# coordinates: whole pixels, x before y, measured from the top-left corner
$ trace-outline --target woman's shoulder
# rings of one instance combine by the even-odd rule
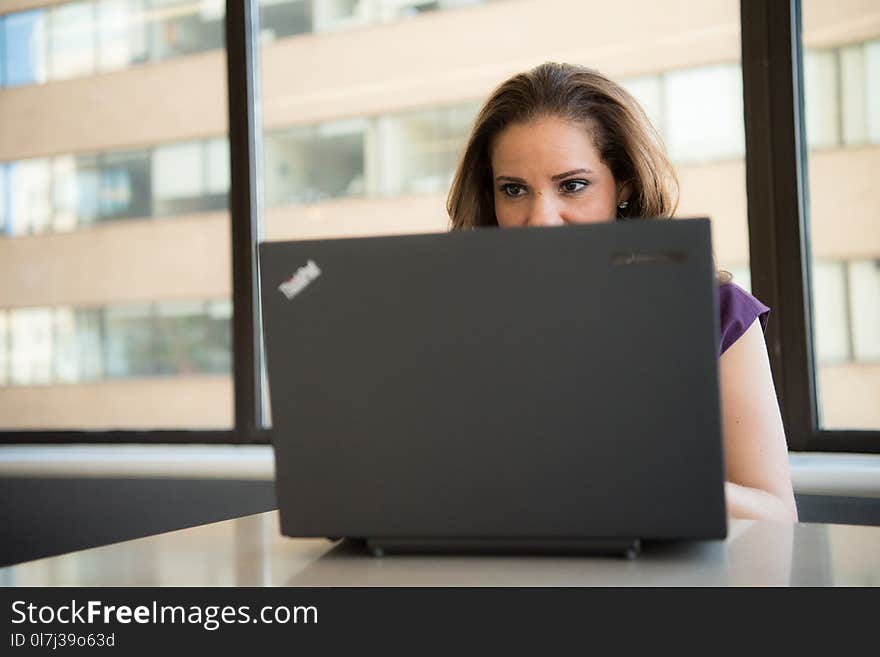
[[[726,282],[719,285],[719,303],[721,340],[719,355],[723,353],[743,335],[757,318],[760,322],[762,330],[766,330],[770,308],[744,289],[732,282]]]

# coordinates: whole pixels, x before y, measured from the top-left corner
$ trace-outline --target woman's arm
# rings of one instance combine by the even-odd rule
[[[727,483],[725,487],[728,515],[734,518],[747,518],[797,522],[797,513],[791,481],[785,435],[771,374],[765,342],[759,322],[755,320],[749,328],[720,358],[720,384],[724,450]]]

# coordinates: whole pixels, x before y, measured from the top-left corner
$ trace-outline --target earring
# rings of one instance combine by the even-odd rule
[[[625,209],[628,205],[628,200],[623,200],[618,204],[618,208],[623,209]]]

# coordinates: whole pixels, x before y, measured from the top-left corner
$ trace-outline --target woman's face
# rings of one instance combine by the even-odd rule
[[[550,117],[506,127],[496,138],[490,153],[492,169],[495,209],[498,225],[502,227],[559,225],[571,223],[593,223],[610,221],[615,218],[617,205],[622,199],[611,171],[602,161],[585,126],[558,118]]]

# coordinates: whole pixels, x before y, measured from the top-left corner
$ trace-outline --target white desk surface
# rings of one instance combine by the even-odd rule
[[[378,558],[323,539],[292,539],[280,535],[277,512],[273,511],[20,564],[0,569],[0,585],[17,586],[880,586],[880,527],[809,524],[787,525],[749,521],[731,521],[727,540],[673,544],[646,544],[638,559],[588,556],[509,556],[395,555]]]

